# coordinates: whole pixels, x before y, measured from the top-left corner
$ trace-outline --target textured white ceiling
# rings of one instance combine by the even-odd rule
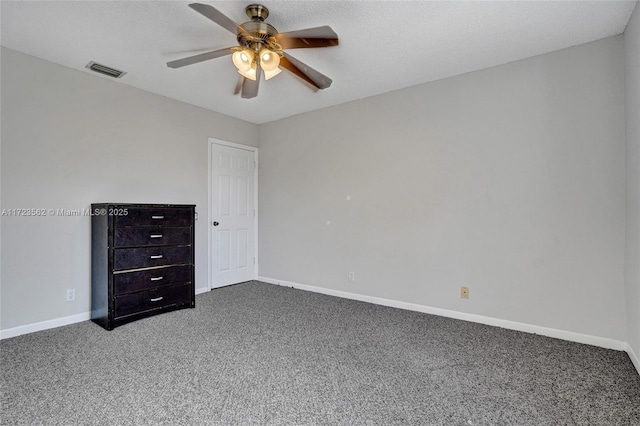
[[[328,48],[288,50],[292,55],[333,79],[332,87],[315,93],[286,71],[269,81],[262,81],[257,99],[243,99],[233,93],[238,82],[238,75],[228,56],[178,69],[166,68],[166,62],[206,51],[236,45],[235,36],[189,8],[189,2],[169,1],[1,1],[1,42],[3,46],[88,73],[84,67],[91,60],[128,72],[118,82],[255,123],[264,123],[297,114],[524,58],[623,33],[636,1],[447,2],[439,1],[310,1],[266,0],[261,2],[271,10],[268,22],[283,32],[324,25],[330,25],[340,38],[340,46]],[[243,8],[254,1],[202,1],[218,9],[237,22],[247,21]]]

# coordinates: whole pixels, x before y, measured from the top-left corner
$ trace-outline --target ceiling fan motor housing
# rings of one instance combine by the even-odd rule
[[[265,45],[272,50],[278,51],[283,49],[276,41],[275,36],[279,33],[273,26],[263,21],[268,17],[269,13],[268,9],[264,6],[259,4],[253,4],[246,7],[245,11],[247,15],[251,20],[238,26],[237,35],[237,40],[240,45],[258,51]]]
[[[249,21],[240,25],[238,29],[237,40],[240,45],[250,48],[254,48],[256,43],[263,45],[268,44],[277,44],[274,37],[279,33],[272,25],[259,21]]]

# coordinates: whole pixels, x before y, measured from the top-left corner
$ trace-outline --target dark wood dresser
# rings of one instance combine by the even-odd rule
[[[169,311],[195,307],[194,263],[194,229],[195,205],[130,204],[92,203],[92,271],[91,320],[108,330],[132,321]]]

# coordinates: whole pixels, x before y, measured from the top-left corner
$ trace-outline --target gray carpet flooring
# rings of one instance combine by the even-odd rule
[[[174,312],[132,323],[108,332],[89,321],[0,341],[2,425],[62,424],[67,425],[256,425],[640,425],[640,378],[626,353],[441,317],[380,306],[256,282],[250,282],[215,290],[196,297],[196,308]]]

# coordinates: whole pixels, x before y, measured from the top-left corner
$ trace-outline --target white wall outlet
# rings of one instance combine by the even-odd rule
[[[469,288],[464,286],[462,287],[461,288],[460,297],[464,299],[468,299],[469,297]]]
[[[348,272],[348,281],[350,282],[354,282],[355,280],[355,273],[353,272]]]
[[[75,300],[75,289],[67,289],[66,292],[66,301],[71,301]]]

